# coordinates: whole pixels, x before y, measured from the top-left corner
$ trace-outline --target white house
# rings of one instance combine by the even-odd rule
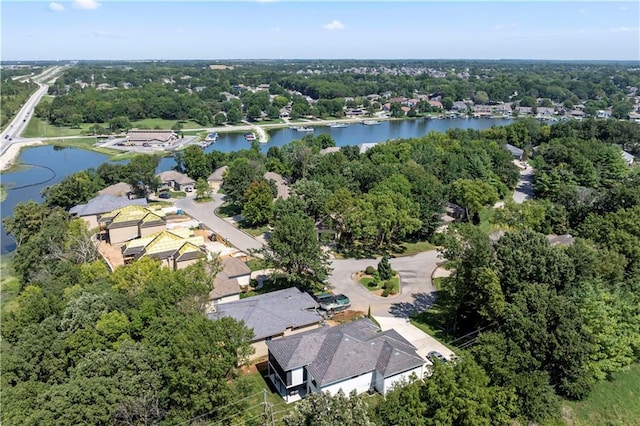
[[[296,401],[310,393],[328,392],[333,395],[342,390],[346,395],[355,390],[358,394],[375,390],[384,395],[398,383],[409,381],[412,377],[423,378],[426,372],[425,368],[429,363],[416,353],[416,348],[393,329],[381,332],[375,324],[366,318],[334,327],[326,327],[276,340],[267,341],[268,353],[268,376],[286,403]]]

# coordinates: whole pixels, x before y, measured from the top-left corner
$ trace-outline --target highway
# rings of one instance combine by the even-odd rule
[[[57,77],[64,67],[60,66],[56,66],[43,71],[42,73],[31,78],[31,80],[38,84],[40,87],[25,103],[8,126],[4,129],[0,135],[0,156],[4,155],[7,150],[14,144],[24,140],[20,136],[26,128],[33,113],[35,108],[38,104],[43,96],[47,93],[49,87],[46,83]]]

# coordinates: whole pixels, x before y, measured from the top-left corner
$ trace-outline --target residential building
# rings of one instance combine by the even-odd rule
[[[139,205],[128,205],[128,206],[114,210],[99,217],[98,222],[103,228],[106,233],[111,244],[116,244],[132,240],[136,238],[145,237],[166,229],[166,222],[164,216],[164,212],[160,210],[152,210]]]
[[[267,341],[268,353],[268,375],[281,396],[288,402],[292,402],[312,393],[328,392],[334,396],[341,389],[346,395],[353,391],[359,394],[376,390],[384,396],[396,384],[405,382],[414,378],[423,378],[428,362],[417,354],[414,346],[393,329],[382,332],[369,318],[331,327],[326,326],[315,330],[276,340]]]
[[[173,170],[165,171],[157,175],[160,181],[160,185],[158,190],[167,189],[175,190],[176,191],[193,192],[196,182],[190,178],[186,175]]]
[[[274,172],[266,172],[264,175],[265,180],[269,181],[270,180],[274,181],[277,189],[277,193],[276,198],[289,199],[289,188],[283,177],[279,174]]]
[[[214,320],[224,317],[231,317],[239,321],[244,321],[245,325],[254,331],[254,337],[251,343],[255,350],[253,360],[267,355],[266,341],[268,341],[317,328],[325,320],[317,311],[320,305],[309,295],[294,287],[217,305],[214,312],[208,314],[208,318]]]
[[[159,260],[163,265],[174,270],[182,269],[198,261],[207,257],[204,247],[204,240],[202,236],[194,236],[191,230],[183,228],[170,231],[164,230],[144,237],[132,240],[122,246],[122,252],[125,263],[130,263],[143,257],[147,257]]]
[[[211,188],[214,192],[218,192],[222,185],[224,180],[224,173],[228,170],[228,166],[225,165],[217,169],[209,176],[207,180]]]
[[[632,165],[634,162],[635,157],[631,154],[623,150],[621,153],[622,156],[628,166]]]
[[[222,260],[223,269],[215,277],[213,285],[213,289],[209,294],[209,299],[216,304],[221,304],[240,300],[240,294],[243,289],[248,289],[250,284],[251,269],[241,260],[235,257],[227,257]]]
[[[521,160],[523,156],[524,152],[523,150],[510,144],[505,144],[505,148],[509,151],[510,151],[514,158],[514,159]]]
[[[116,197],[126,197],[130,199],[136,198],[135,193],[133,187],[129,184],[124,182],[120,182],[109,186],[99,191],[98,190],[98,195],[108,195]]]
[[[73,207],[69,210],[71,216],[84,219],[88,224],[90,228],[96,228],[99,224],[99,217],[104,214],[131,205],[139,206],[143,207],[147,205],[147,199],[140,199],[132,200],[126,196],[115,196],[104,194],[96,197],[90,200],[85,204],[80,204]]]

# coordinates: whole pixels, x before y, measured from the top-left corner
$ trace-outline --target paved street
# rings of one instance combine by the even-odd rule
[[[232,245],[241,250],[248,253],[253,249],[257,250],[263,247],[263,244],[223,219],[215,215],[214,210],[224,203],[223,199],[224,195],[218,194],[213,194],[213,201],[204,203],[196,203],[193,198],[188,197],[175,201],[174,205],[183,210],[190,216],[194,218],[228,241]]]
[[[529,199],[532,199],[534,196],[534,169],[530,166],[528,166],[520,171],[520,179],[513,195],[514,202],[520,204]]]

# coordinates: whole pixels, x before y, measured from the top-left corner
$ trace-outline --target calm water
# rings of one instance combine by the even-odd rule
[[[41,201],[40,191],[47,186],[59,182],[66,176],[91,167],[96,168],[107,159],[106,155],[72,148],[55,148],[51,146],[42,146],[24,149],[19,159],[21,164],[31,164],[17,171],[1,174],[1,182],[9,189],[7,199],[0,204],[1,218],[11,215],[18,202],[25,202],[30,200]],[[382,142],[390,139],[420,137],[431,131],[443,132],[451,128],[470,128],[481,130],[492,126],[509,124],[510,120],[467,119],[423,120],[418,119],[403,121],[383,121],[380,125],[368,126],[360,124],[351,124],[345,128],[331,128],[324,126],[315,127],[314,135],[330,134],[339,146],[356,145],[362,143]],[[206,151],[218,150],[224,152],[229,152],[251,147],[250,143],[245,140],[242,134],[221,134],[217,142],[208,147]],[[301,139],[306,133],[298,132],[287,128],[270,131],[270,142],[260,145],[265,153],[272,146],[282,146],[296,139]],[[15,241],[4,232],[4,228],[0,224],[1,254],[15,250]],[[174,158],[168,157],[162,159],[158,167],[158,172],[172,169],[175,164]]]

